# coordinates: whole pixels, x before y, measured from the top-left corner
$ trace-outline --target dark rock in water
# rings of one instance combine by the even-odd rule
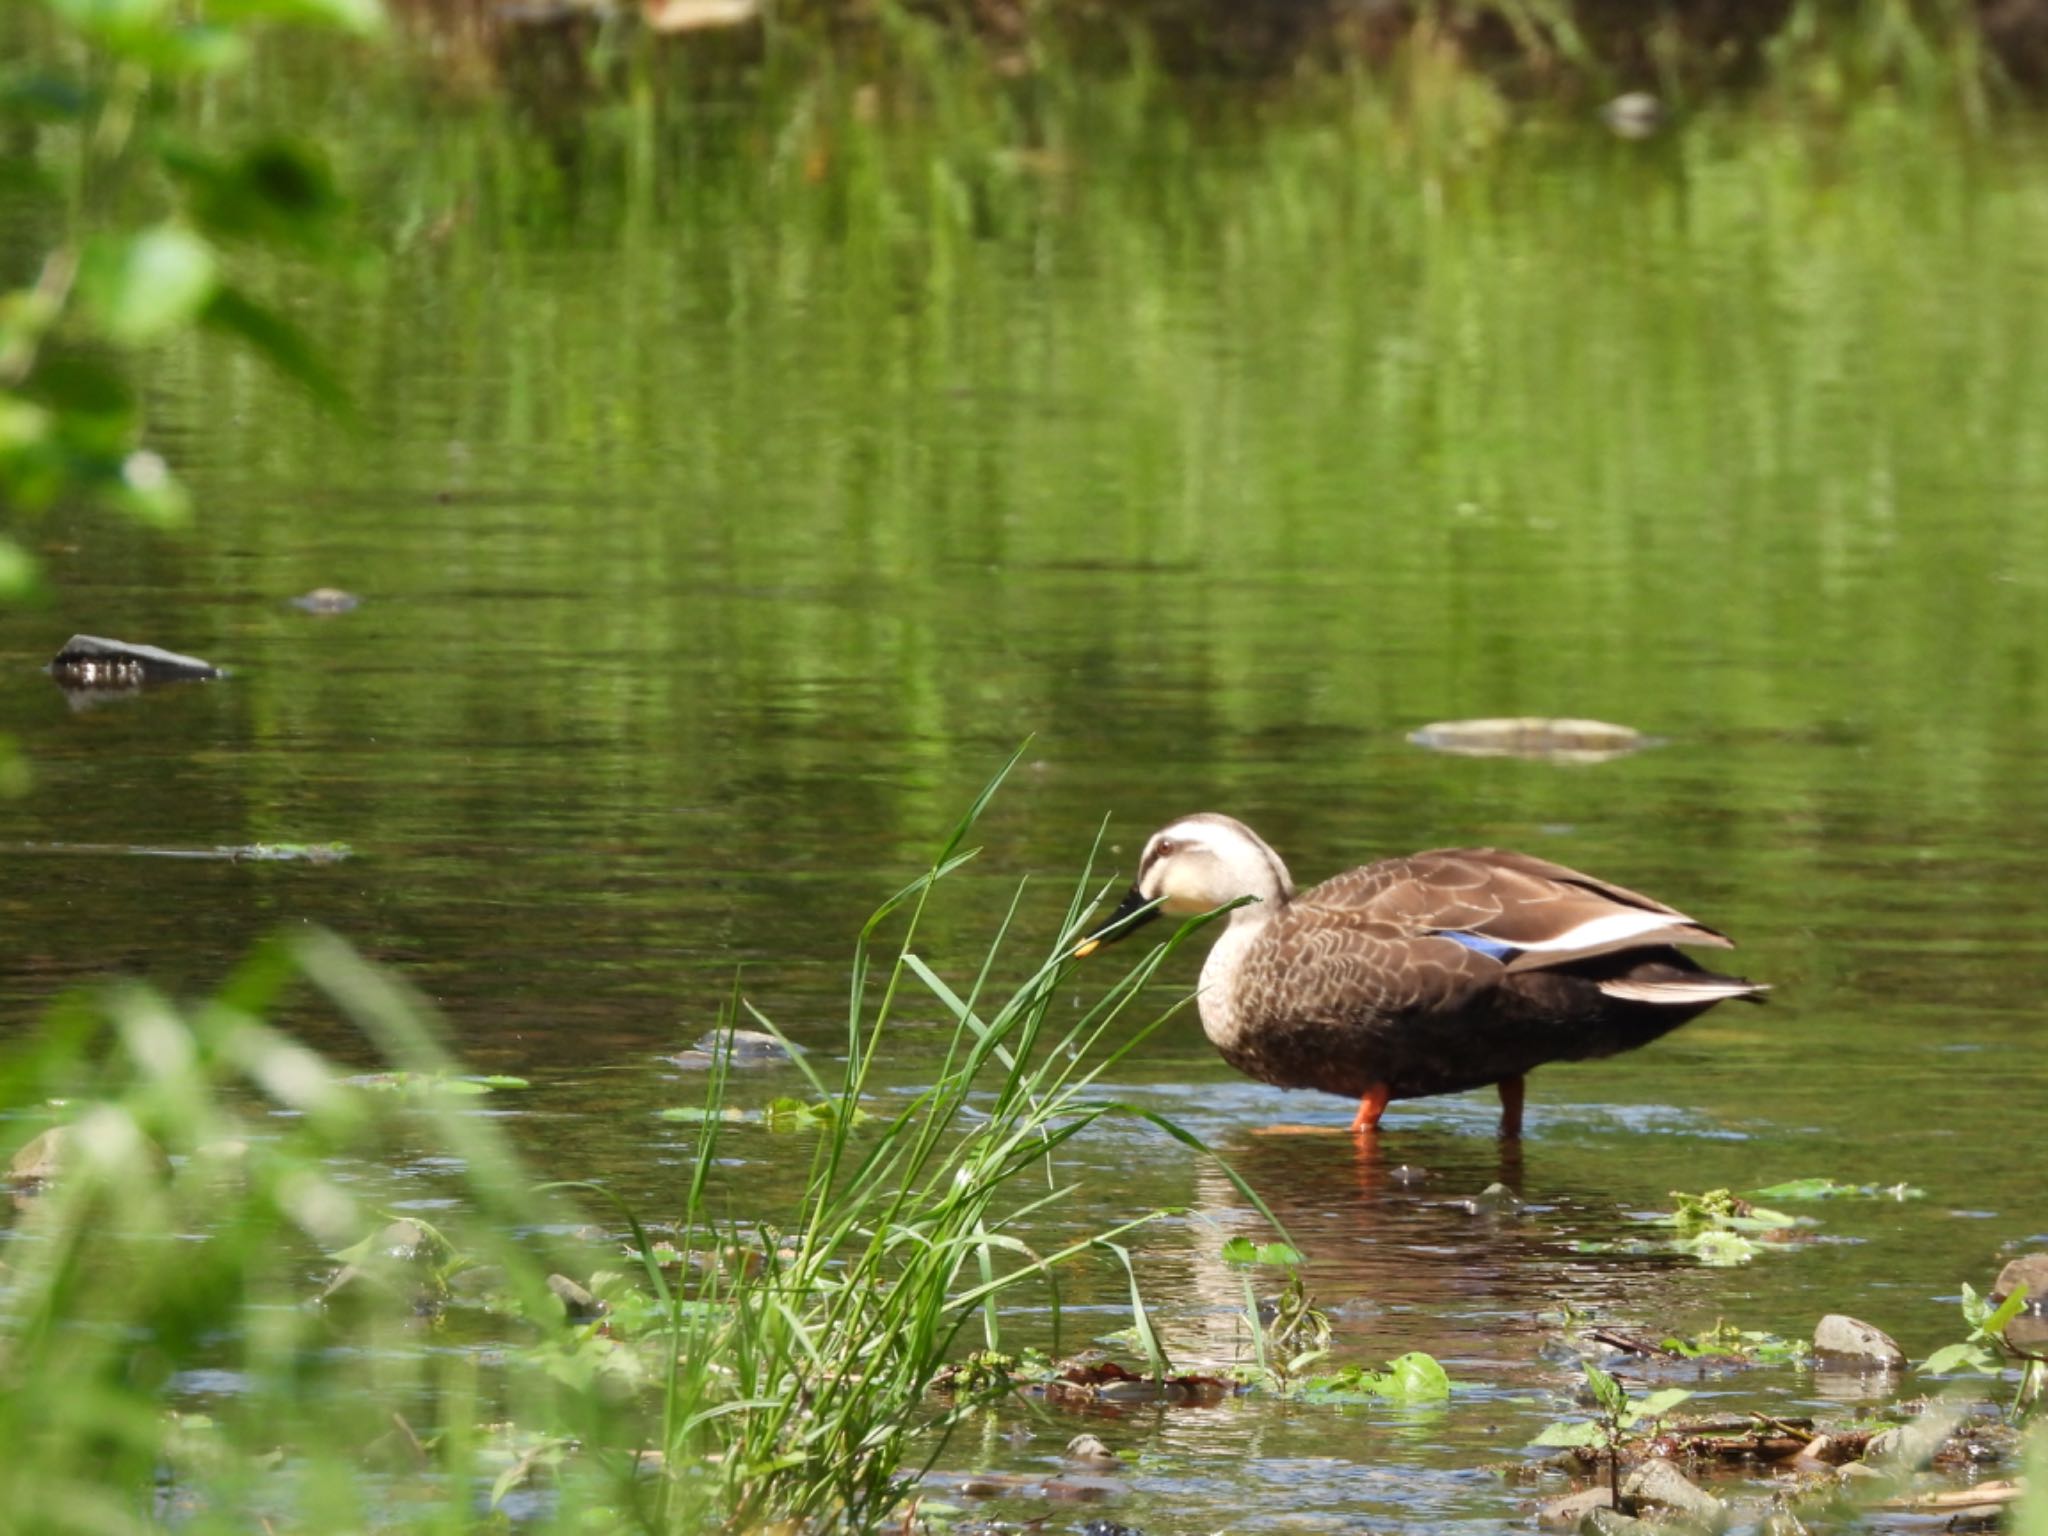
[[[71,636],[46,668],[54,680],[68,688],[125,688],[153,682],[211,680],[226,676],[223,670],[201,659],[150,646],[83,634]]]
[[[727,1051],[729,1040],[729,1067],[745,1067],[771,1064],[790,1060],[790,1051],[774,1035],[761,1031],[743,1030],[719,1031],[707,1033],[688,1051],[670,1059],[679,1065],[700,1065],[697,1061],[684,1058],[702,1057],[705,1065]]]
[[[1083,1524],[1079,1529],[1079,1536],[1144,1536],[1139,1529],[1104,1519],[1093,1519]]]
[[[1838,1369],[1847,1367],[1875,1371],[1901,1370],[1907,1365],[1907,1358],[1895,1341],[1873,1326],[1842,1314],[1830,1314],[1822,1318],[1816,1327],[1813,1342],[1815,1353],[1821,1365]]]
[[[610,1313],[609,1305],[593,1295],[588,1289],[566,1276],[557,1273],[548,1275],[546,1282],[549,1289],[562,1304],[569,1321],[579,1323],[593,1321]]]
[[[290,605],[304,612],[319,615],[336,615],[352,611],[360,605],[361,599],[356,595],[342,589],[330,587],[319,587],[289,599]]]
[[[1623,1502],[1636,1510],[1652,1510],[1678,1518],[1690,1525],[1709,1530],[1718,1530],[1727,1524],[1728,1510],[1723,1501],[1694,1484],[1672,1461],[1654,1458],[1644,1462],[1625,1477],[1622,1486]]]

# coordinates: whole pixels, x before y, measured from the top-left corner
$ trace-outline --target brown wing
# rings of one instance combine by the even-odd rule
[[[1246,960],[1238,980],[1239,1000],[1251,1015],[1350,1025],[1376,1016],[1454,1011],[1480,990],[1499,984],[1503,970],[1497,961],[1462,945],[1389,922],[1369,907],[1312,901],[1320,887],[1288,904]]]
[[[1506,962],[1510,970],[1533,969],[1620,950],[1668,944],[1733,947],[1726,937],[1657,900],[1555,863],[1508,851],[1481,848],[1440,850],[1380,862],[1343,874],[1302,894],[1294,905],[1350,915],[1354,920],[1411,938],[1451,932],[1476,934],[1517,951]]]

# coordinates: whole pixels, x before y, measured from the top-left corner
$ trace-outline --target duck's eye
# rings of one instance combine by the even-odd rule
[[[1173,855],[1177,850],[1177,843],[1171,838],[1162,838],[1158,843],[1156,852],[1158,857],[1167,857]]]

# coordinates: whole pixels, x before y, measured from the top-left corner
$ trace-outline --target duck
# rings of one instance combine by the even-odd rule
[[[1679,947],[1733,948],[1728,936],[1649,896],[1544,859],[1491,847],[1439,849],[1367,863],[1299,892],[1282,858],[1250,827],[1227,815],[1207,812],[1181,817],[1147,839],[1133,884],[1109,917],[1073,949],[1079,959],[1163,916],[1182,918],[1232,909],[1202,968],[1196,1000],[1204,1033],[1231,1067],[1261,1082],[1357,1098],[1352,1135],[1374,1139],[1390,1102],[1496,1087],[1501,1105],[1500,1137],[1521,1136],[1526,1076],[1546,1063],[1605,1057],[1649,1044],[1725,1000],[1761,1001],[1767,985],[1707,970]]]

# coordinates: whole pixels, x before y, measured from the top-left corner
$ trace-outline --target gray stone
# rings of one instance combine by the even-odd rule
[[[548,1276],[546,1282],[549,1289],[561,1303],[570,1322],[579,1323],[594,1321],[610,1312],[609,1304],[597,1298],[588,1289],[566,1276],[556,1273]]]
[[[1597,720],[1537,717],[1518,717],[1441,721],[1427,724],[1410,733],[1407,739],[1415,745],[1453,755],[1480,757],[1510,756],[1557,762],[1597,763],[1631,753],[1648,744],[1650,739],[1632,728]]]
[[[707,1065],[725,1051],[729,1037],[730,1045],[727,1065],[734,1067],[760,1066],[790,1060],[790,1051],[777,1037],[767,1032],[735,1029],[731,1031],[715,1030],[698,1040],[688,1054],[700,1055]],[[683,1065],[681,1057],[671,1059]]]
[[[1602,119],[1613,133],[1624,139],[1639,140],[1653,136],[1665,123],[1667,114],[1663,103],[1656,95],[1644,91],[1625,92],[1611,100],[1602,108]]]
[[[304,612],[319,615],[337,615],[352,611],[359,606],[361,599],[354,594],[338,588],[319,587],[289,599],[290,605]]]
[[[1659,1458],[1645,1461],[1623,1479],[1622,1492],[1625,1505],[1675,1515],[1690,1524],[1718,1531],[1727,1523],[1727,1507],[1723,1501],[1695,1485],[1673,1462]]]
[[[2001,1303],[2023,1284],[2029,1289],[2026,1304],[2029,1308],[2048,1308],[2048,1253],[2035,1253],[2021,1256],[2010,1261],[2002,1268],[1992,1286],[1991,1299],[1995,1304]]]
[[[1098,1466],[1120,1466],[1121,1462],[1102,1440],[1093,1434],[1084,1433],[1074,1436],[1065,1447],[1065,1455],[1070,1460]]]
[[[1854,1363],[1857,1368],[1868,1370],[1903,1370],[1908,1358],[1894,1340],[1873,1326],[1842,1314],[1829,1314],[1821,1319],[1815,1329],[1813,1344],[1816,1355],[1823,1364],[1838,1369],[1846,1363]]]
[[[1902,1470],[1920,1470],[1929,1466],[1948,1437],[1951,1422],[1946,1415],[1931,1413],[1885,1430],[1872,1437],[1866,1446],[1863,1461],[1868,1466],[1882,1466]]]
[[[1648,1536],[1658,1530],[1651,1522],[1621,1513],[1603,1504],[1588,1511],[1578,1526],[1579,1536]]]
[[[225,671],[202,659],[153,646],[76,633],[64,645],[46,668],[54,679],[68,688],[126,688],[149,682],[208,680],[224,677]]]
[[[1597,1484],[1543,1501],[1537,1508],[1536,1519],[1540,1525],[1553,1529],[1576,1530],[1593,1510],[1611,1508],[1613,1494],[1605,1482]]]

